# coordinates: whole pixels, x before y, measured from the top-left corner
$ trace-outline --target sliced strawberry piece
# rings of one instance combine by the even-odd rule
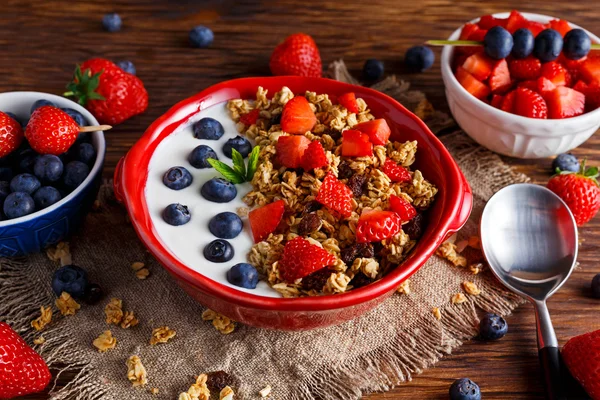
[[[301,167],[302,158],[311,141],[304,136],[297,135],[291,136],[282,136],[279,137],[275,147],[277,155],[277,159],[280,164],[288,168],[297,168]]]
[[[513,10],[510,14],[506,25],[506,29],[512,34],[518,29],[527,27],[528,21],[522,14],[515,10]]]
[[[415,208],[408,201],[401,197],[395,195],[391,195],[389,200],[390,204],[390,209],[398,215],[402,221],[402,222],[406,222],[412,220],[416,216],[417,212]]]
[[[571,82],[571,78],[566,68],[557,62],[553,61],[542,64],[541,75],[549,80],[557,86],[570,86]]]
[[[391,237],[398,233],[401,229],[401,220],[399,215],[393,211],[364,211],[358,221],[356,229],[356,240],[358,243],[377,242]]]
[[[459,40],[469,40],[469,39],[473,33],[481,29],[478,25],[470,23],[466,23],[463,27],[460,35]]]
[[[287,282],[293,282],[325,267],[332,265],[336,262],[336,257],[320,247],[301,237],[296,237],[284,245],[283,253],[278,264],[281,278]]]
[[[283,108],[280,125],[283,131],[289,134],[298,135],[302,135],[311,130],[317,122],[317,119],[313,111],[305,97],[301,96],[297,96],[288,101]]]
[[[491,28],[496,26],[500,26],[505,28],[507,24],[507,19],[497,18],[496,18],[491,15],[485,15],[481,17],[477,24],[481,29],[489,30]]]
[[[487,30],[482,30],[475,24],[468,23],[464,25],[459,38],[461,40],[483,40],[483,38],[487,32]],[[456,50],[460,53],[467,55],[474,54],[483,50],[483,46],[458,46]]]
[[[586,61],[582,63],[580,69],[581,77],[589,84],[600,84],[600,57],[589,57]]]
[[[507,94],[504,98],[501,108],[504,111],[511,113],[513,112],[515,100],[516,92],[516,90]]]
[[[404,166],[399,165],[391,159],[387,158],[382,167],[382,171],[394,182],[408,182],[412,180],[412,178],[408,170],[403,167]]]
[[[339,213],[341,215],[346,218],[350,216],[352,212],[352,199],[353,195],[351,189],[347,187],[344,183],[338,180],[332,173],[328,173],[322,183],[318,193],[317,192],[316,200],[328,208]]]
[[[461,52],[456,52],[455,56],[453,59],[452,65],[452,69],[455,73],[456,72],[457,68],[462,66],[466,60],[468,58],[469,54],[465,54]],[[464,46],[463,46],[465,48],[469,48]]]
[[[496,108],[501,108],[502,104],[504,100],[504,96],[494,94],[491,101],[491,105]]]
[[[511,59],[508,63],[510,74],[512,78],[519,80],[533,80],[537,79],[540,75],[542,66],[540,60],[532,56],[530,56],[524,59]]]
[[[474,77],[462,67],[458,67],[456,73],[456,77],[460,84],[470,93],[477,98],[482,99],[486,98],[490,92],[489,88],[483,83]]]
[[[540,94],[526,88],[517,88],[515,91],[516,94],[513,112],[518,115],[531,118],[546,119],[548,116],[548,111],[546,103]]]
[[[570,25],[567,21],[559,19],[558,20],[554,19],[556,20],[551,20],[549,23],[549,27],[559,32],[563,38],[571,29],[572,29]]]
[[[600,107],[600,85],[593,85],[588,88],[585,93],[586,111],[592,111]]]
[[[487,56],[483,53],[477,53],[468,57],[465,61],[462,66],[463,68],[477,79],[483,81],[488,78],[491,73],[495,63],[495,61]]]
[[[531,31],[534,37],[535,37],[542,31],[546,29],[546,25],[545,25],[541,23],[532,21],[528,21],[525,27]]]
[[[357,130],[347,130],[342,133],[342,156],[347,157],[356,157],[371,156],[373,153],[373,146],[369,139],[369,135],[361,132]]]
[[[355,93],[351,92],[343,94],[338,98],[338,103],[347,109],[352,113],[357,113],[360,111],[357,100],[356,99]]]
[[[241,116],[240,117],[240,122],[248,126],[256,124],[257,121],[260,113],[260,109],[255,109]]]
[[[264,240],[274,231],[275,231],[282,219],[285,209],[285,204],[283,200],[279,200],[274,202],[253,210],[249,212],[248,216],[255,244]]]
[[[370,142],[374,145],[385,145],[388,141],[391,134],[391,130],[385,119],[374,119],[376,120],[367,121],[359,124],[353,127],[354,130],[357,130],[368,135]]]
[[[562,52],[557,60],[557,61],[565,67],[569,73],[573,82],[574,82],[580,79],[580,69],[583,63],[587,60],[587,56],[582,58],[578,60],[572,60],[565,57]]]
[[[580,92],[584,94],[588,91],[586,90],[590,87],[583,81],[577,81],[575,85],[572,88],[575,90]]]
[[[324,149],[321,143],[317,141],[312,141],[308,146],[305,151],[302,158],[301,163],[302,168],[308,171],[318,168],[324,167],[328,165],[328,160]]]
[[[552,91],[557,87],[553,82],[548,79],[544,77],[540,77],[536,82],[537,86],[537,90],[536,91],[542,95],[542,98],[544,96],[548,93]]]
[[[504,93],[510,88],[512,83],[510,74],[508,64],[505,59],[503,59],[496,62],[491,71],[491,74],[488,80],[488,84],[490,88],[493,93]]]
[[[523,87],[534,91],[538,91],[538,80],[525,80],[527,81],[522,81],[518,83],[517,87]]]
[[[549,112],[549,118],[556,119],[572,117],[583,114],[585,107],[585,95],[570,88],[561,86],[546,94],[546,100]]]

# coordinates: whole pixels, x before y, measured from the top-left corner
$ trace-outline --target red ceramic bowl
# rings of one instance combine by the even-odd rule
[[[472,208],[472,192],[463,175],[447,150],[421,120],[387,95],[367,88],[319,78],[289,77],[262,77],[240,79],[223,82],[177,104],[153,123],[117,166],[114,182],[116,197],[125,204],[136,232],[149,250],[178,282],[185,291],[204,305],[241,323],[264,328],[291,330],[305,330],[337,324],[355,318],[376,306],[393,293],[398,286],[420,268],[448,236],[462,227],[467,220]],[[174,257],[157,236],[148,213],[144,192],[149,162],[158,144],[196,113],[215,104],[237,98],[254,98],[259,85],[274,93],[286,85],[295,93],[303,93],[308,90],[335,96],[351,91],[366,101],[374,116],[386,119],[392,130],[392,139],[404,141],[417,139],[419,148],[414,166],[421,170],[426,178],[439,187],[435,202],[428,212],[428,224],[424,234],[409,256],[401,265],[373,284],[342,294],[291,299],[266,297],[242,292],[209,279],[189,268]]]

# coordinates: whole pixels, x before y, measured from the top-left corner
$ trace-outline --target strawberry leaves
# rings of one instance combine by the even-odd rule
[[[238,184],[251,181],[257,169],[259,162],[259,156],[260,150],[259,146],[255,146],[249,156],[248,164],[247,168],[243,157],[236,149],[232,149],[232,154],[233,168],[226,164],[218,160],[210,158],[206,159],[208,163],[227,180],[234,184]]]
[[[100,75],[105,71],[103,70],[95,74],[92,74],[91,70],[87,69],[82,72],[80,66],[77,64],[74,74],[73,81],[66,86],[68,91],[63,94],[66,97],[76,97],[79,104],[83,106],[90,100],[105,100],[105,98],[96,91],[100,83]]]

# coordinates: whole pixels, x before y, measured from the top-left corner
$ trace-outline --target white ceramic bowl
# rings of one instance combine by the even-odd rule
[[[566,152],[578,146],[587,140],[600,126],[600,108],[576,117],[563,119],[550,119],[546,120],[529,118],[509,113],[491,106],[468,93],[460,84],[455,77],[451,67],[451,62],[454,55],[454,46],[445,46],[442,52],[441,61],[441,70],[445,88],[446,97],[453,116],[462,129],[472,138],[484,147],[501,154],[514,157],[527,159],[542,158]],[[527,19],[538,22],[546,23],[556,18],[538,14],[522,13]],[[458,40],[462,26],[450,35],[449,40]],[[600,38],[586,31],[594,43],[600,43]],[[507,18],[509,13],[499,13],[493,15],[498,18]],[[572,27],[577,28],[581,27],[571,23]],[[478,19],[469,22],[475,23]]]

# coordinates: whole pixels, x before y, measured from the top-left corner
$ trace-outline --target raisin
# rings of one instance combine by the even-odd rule
[[[357,256],[363,258],[373,258],[375,254],[374,248],[372,244],[370,243],[359,243],[361,244],[356,244],[357,248]]]
[[[348,266],[351,266],[355,259],[356,259],[358,250],[356,246],[357,245],[352,245],[352,246],[342,249],[340,253],[340,257],[343,262]]]
[[[323,288],[331,275],[332,271],[328,268],[324,268],[312,273],[306,277],[302,278],[302,288],[307,291],[312,290],[322,291]]]
[[[303,212],[307,214],[318,210],[322,208],[322,204],[315,200],[313,200],[306,203],[306,204]]]
[[[353,193],[354,197],[355,197],[359,198],[362,194],[364,190],[365,185],[367,181],[367,177],[364,175],[360,175],[356,174],[356,175],[351,176],[348,180],[346,184],[351,190]]]
[[[341,250],[340,257],[345,264],[349,266],[351,265],[357,257],[366,258],[370,258],[374,257],[375,253],[373,245],[369,243],[358,243]]]
[[[338,179],[347,179],[353,176],[354,172],[346,161],[343,161],[339,164],[338,169]]]
[[[354,288],[359,288],[367,285],[373,282],[374,282],[374,280],[368,277],[361,272],[358,272],[353,278],[350,283]]]
[[[270,122],[271,125],[276,125],[280,124],[281,120],[281,118],[282,114],[280,113],[276,115],[274,115],[272,116]]]
[[[226,385],[234,389],[238,386],[238,379],[224,371],[220,370],[207,373],[207,381],[206,383],[209,390],[214,393],[219,393]]]
[[[314,213],[309,213],[304,216],[300,222],[298,226],[298,234],[302,236],[306,236],[314,232],[320,228],[321,222],[320,218]]]
[[[328,132],[329,136],[335,141],[337,142],[342,136],[342,133],[336,130],[335,130]]]
[[[289,230],[289,226],[288,222],[289,216],[292,214],[289,212],[284,212],[284,213],[281,220],[276,228],[273,233],[276,234],[284,234],[288,232]]]
[[[420,238],[423,232],[424,218],[423,214],[419,213],[415,217],[408,222],[402,226],[402,230],[409,236],[411,240],[416,240]]]

